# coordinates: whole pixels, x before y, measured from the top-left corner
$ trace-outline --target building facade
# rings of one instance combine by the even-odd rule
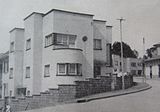
[[[10,31],[10,41],[9,64],[9,76],[6,81],[1,84],[7,83],[8,85],[7,92],[10,93],[3,96],[20,96],[24,95],[31,96],[31,95],[46,91],[51,88],[57,88],[61,84],[74,84],[78,80],[84,80],[87,78],[91,78],[96,77],[102,75],[110,75],[112,72],[112,60],[111,56],[112,30],[112,26],[106,26],[106,21],[100,20],[94,20],[93,15],[66,11],[62,10],[53,9],[45,14],[39,13],[34,12],[28,16],[24,20],[24,29],[19,28],[15,28]]]
[[[141,76],[142,74],[142,59],[132,58],[123,58],[123,71],[126,73],[128,73],[132,75]],[[113,61],[113,68],[114,72],[119,72],[117,73],[121,72],[121,59],[119,55],[112,55]]]
[[[145,72],[146,76],[152,78],[153,77],[157,78],[160,77],[160,43],[157,43],[156,45],[155,43],[151,49],[151,55],[153,56],[145,60]]]

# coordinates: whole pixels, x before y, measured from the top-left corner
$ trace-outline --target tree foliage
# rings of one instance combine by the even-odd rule
[[[151,48],[150,50],[150,48],[146,50],[147,56],[147,57],[152,58]]]
[[[137,58],[136,54],[134,52],[127,43],[122,42],[123,44],[123,57],[128,58]],[[121,43],[119,42],[114,42],[113,46],[112,47],[112,53],[116,55],[119,55],[120,57],[121,53]]]

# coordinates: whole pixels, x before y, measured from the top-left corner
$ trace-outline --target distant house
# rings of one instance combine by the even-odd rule
[[[133,58],[123,58],[123,71],[131,75],[136,75],[141,76],[142,72],[142,60],[141,59]],[[121,59],[119,55],[112,55],[113,64],[113,68],[114,72],[119,72],[117,73],[121,72]]]
[[[0,94],[1,98],[4,94],[8,95],[8,91],[3,91],[1,90],[6,90],[8,87],[8,81],[6,84],[6,81],[8,77],[7,77],[9,73],[9,52],[5,52],[7,53],[1,53],[0,56]],[[3,76],[3,80],[2,78]]]
[[[160,79],[160,43],[157,43],[156,45],[155,43],[151,49],[151,51],[152,57],[145,60],[145,72],[146,76],[151,78],[154,77],[159,77]]]
[[[24,19],[24,28],[15,28],[10,31],[10,39],[9,62],[9,68],[8,66],[9,73],[6,75],[2,75],[2,93],[4,93],[1,97],[9,96],[14,97],[26,95],[27,96],[31,96],[31,95],[46,91],[51,88],[57,88],[59,84],[74,84],[78,80],[83,80],[86,78],[91,78],[96,77],[100,75],[110,75],[112,72],[112,60],[111,56],[112,30],[112,26],[106,26],[106,21],[100,20],[94,20],[93,15],[89,14],[80,13],[61,10],[54,9],[44,14],[35,12],[34,12],[28,16]],[[4,86],[7,85],[7,87]]]

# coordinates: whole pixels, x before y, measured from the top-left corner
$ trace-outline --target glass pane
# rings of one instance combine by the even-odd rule
[[[74,36],[69,36],[69,44],[75,45],[73,44],[75,44],[75,40],[77,38]]]
[[[59,64],[59,73],[65,73],[65,64]]]
[[[30,67],[27,67],[26,70],[26,77],[30,77]]]
[[[74,73],[75,75],[76,71],[76,64],[69,64],[69,73]]]
[[[102,41],[98,40],[97,39],[96,44],[97,49],[100,49],[101,47],[101,42]]]
[[[50,67],[51,66],[47,65],[45,67],[45,75],[49,75],[49,71]]]
[[[57,44],[62,44],[62,35],[58,34],[57,34],[57,40],[56,38]]]
[[[66,45],[69,43],[66,41],[68,41],[67,36],[68,35],[63,35],[63,44]]]
[[[77,64],[77,75],[81,75],[82,73],[82,65],[81,64]]]

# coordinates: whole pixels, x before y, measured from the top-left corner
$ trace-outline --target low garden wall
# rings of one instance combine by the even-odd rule
[[[113,78],[105,76],[101,76],[97,78],[91,78],[87,79],[84,81],[77,81],[76,80],[75,85],[60,85],[59,84],[58,89],[49,89],[49,91],[38,94],[40,95],[35,95],[27,97],[27,96],[23,98],[9,98],[9,104],[11,107],[12,111],[22,111],[27,110],[40,108],[49,106],[53,106],[60,103],[78,98],[99,93],[107,92],[113,90],[112,87]],[[129,88],[129,87],[133,86],[133,77],[131,76],[126,76],[124,77],[125,81],[125,88]],[[118,90],[122,88],[122,77],[116,77],[116,79],[114,85],[114,90]],[[0,100],[0,108],[5,106],[4,105],[5,101],[4,100]],[[0,111],[2,110],[1,108]]]

